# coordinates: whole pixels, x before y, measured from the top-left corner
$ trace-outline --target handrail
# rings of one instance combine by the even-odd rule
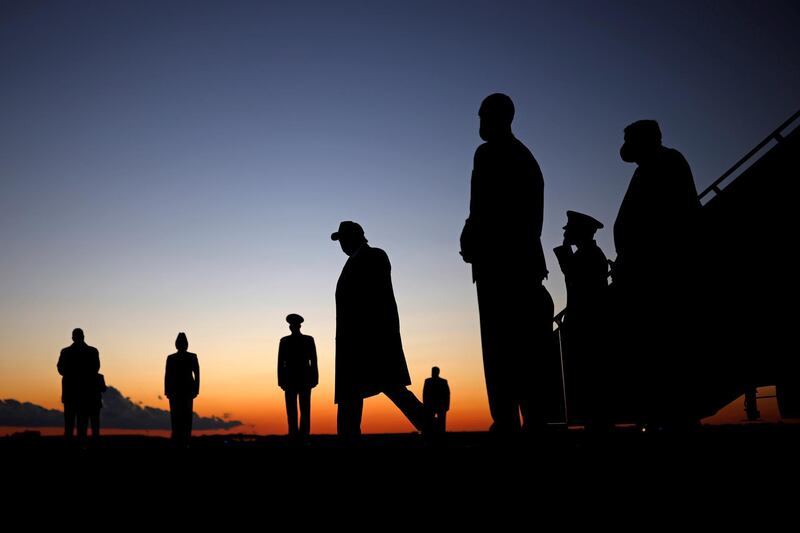
[[[800,115],[800,110],[799,110],[772,132],[754,148],[751,150],[727,171],[702,192],[699,194],[698,199],[701,200],[712,192],[718,195],[721,191],[719,184],[729,177],[753,156],[771,141],[781,142],[784,138],[780,133],[794,122]]]
[[[706,196],[712,192],[719,194],[722,190],[718,185],[730,176],[752,157],[771,141],[774,140],[779,143],[784,140],[784,136],[780,134],[800,117],[800,109],[791,116],[773,131],[763,140],[709,186],[702,192],[698,196],[698,200],[702,200]],[[553,317],[553,320],[560,330],[567,309],[566,307]]]

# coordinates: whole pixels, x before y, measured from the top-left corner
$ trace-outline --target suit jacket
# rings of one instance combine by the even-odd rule
[[[299,333],[283,337],[280,341],[278,357],[278,383],[280,388],[287,390],[309,389],[315,387],[318,383],[318,377],[317,354],[313,337]]]
[[[88,345],[84,342],[76,342],[62,350],[57,364],[58,373],[62,376],[62,403],[78,403],[89,407],[100,404],[100,390],[97,377],[100,367],[99,353],[97,349]]]
[[[336,294],[336,358],[335,403],[344,398],[365,398],[379,393],[391,386],[406,386],[411,384],[401,341],[398,312],[391,281],[391,266],[385,251],[370,247],[365,243],[355,254],[348,258],[337,283]]]
[[[547,273],[544,255],[540,239],[542,229],[544,201],[544,180],[538,163],[526,146],[512,135],[506,140],[488,142],[479,146],[475,153],[471,184],[470,213],[462,233],[461,241],[462,253],[467,261],[472,263],[474,281],[486,276],[522,274],[540,281],[545,278]]]
[[[165,380],[165,395],[171,399],[186,399],[196,397],[199,393],[199,365],[197,355],[190,352],[180,352],[180,351],[168,356],[166,365]]]
[[[450,406],[450,390],[447,380],[440,377],[430,377],[425,380],[423,391],[423,404],[433,412],[448,411]]]

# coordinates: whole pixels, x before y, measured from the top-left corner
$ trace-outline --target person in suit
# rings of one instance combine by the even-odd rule
[[[552,335],[553,301],[541,282],[548,276],[540,238],[543,220],[544,182],[540,167],[528,148],[513,135],[511,126],[515,111],[513,101],[505,94],[496,93],[484,98],[479,110],[480,136],[484,141],[475,152],[471,183],[470,211],[460,238],[462,259],[472,265],[472,276],[477,288],[483,358],[490,413],[493,420],[491,431],[503,434],[518,432],[521,412],[526,430],[544,427],[548,402],[559,402],[558,394],[549,395],[544,392],[553,389],[546,381],[560,381],[560,377],[545,371],[547,359],[554,357]]]
[[[91,421],[93,439],[99,438],[99,416],[101,405],[99,374],[100,364],[99,353],[97,349],[86,344],[83,329],[77,328],[72,331],[73,344],[61,350],[57,365],[57,369],[62,378],[62,401],[64,405],[65,437],[71,439],[77,421],[77,435],[80,440],[85,440],[89,421]]]
[[[418,430],[428,432],[431,427],[431,418],[424,406],[407,387],[411,382],[401,341],[399,317],[391,280],[391,265],[386,253],[382,249],[370,247],[361,226],[353,221],[342,221],[330,239],[339,242],[342,250],[348,257],[338,280],[336,290],[336,323],[335,402],[338,406],[337,419],[337,432],[342,438],[353,439],[360,435],[364,399],[382,393],[388,396]]]
[[[169,400],[172,431],[172,442],[177,447],[188,447],[192,429],[193,401],[199,394],[200,382],[200,369],[197,355],[188,351],[188,340],[186,334],[182,332],[176,337],[175,346],[178,351],[167,357],[165,376],[165,395]]]
[[[605,255],[596,243],[594,237],[597,230],[603,228],[603,224],[592,217],[575,211],[567,211],[567,224],[564,228],[563,244],[553,249],[565,278],[567,293],[567,309],[561,325],[566,383],[570,418],[578,418],[585,422],[587,429],[598,429],[605,425],[607,418],[606,390],[608,386],[604,361],[606,353],[606,326],[605,317],[608,312],[608,263]]]
[[[447,380],[440,377],[440,371],[439,367],[432,367],[431,377],[426,378],[423,389],[423,403],[432,415],[434,419],[434,428],[437,433],[446,433],[446,417],[450,407],[450,390]]]
[[[292,335],[282,337],[279,344],[278,361],[278,385],[285,393],[286,408],[288,421],[288,432],[290,437],[301,438],[309,437],[310,431],[310,407],[311,391],[318,383],[318,375],[317,356],[314,338],[300,333],[301,325],[304,321],[303,317],[297,314],[289,314],[286,318]],[[300,423],[298,428],[298,400],[300,413]]]
[[[690,166],[680,152],[662,145],[662,132],[655,120],[639,120],[624,128],[624,143],[619,152],[623,160],[637,165],[621,204],[613,229],[617,257],[611,269],[617,310],[621,349],[633,371],[630,394],[642,409],[640,416],[643,422],[664,422],[681,416],[689,407],[680,403],[691,399],[689,366],[693,364],[690,347],[693,343],[681,335],[690,327],[686,311],[693,299],[693,270],[698,268],[693,259],[700,204]]]

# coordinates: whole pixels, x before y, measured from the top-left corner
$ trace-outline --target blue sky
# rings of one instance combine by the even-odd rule
[[[482,98],[495,91],[509,93],[518,108],[513,130],[539,160],[546,180],[544,246],[547,252],[559,243],[567,208],[587,212],[611,226],[633,169],[618,158],[623,126],[640,118],[658,119],[667,144],[684,152],[701,190],[799,107],[800,81],[797,32],[800,10],[796,2],[503,2],[9,2],[0,5],[0,332],[7,345],[0,353],[0,392],[19,398],[46,372],[42,404],[58,400],[51,362],[75,325],[106,345],[107,360],[121,377],[111,381],[151,399],[156,393],[161,362],[178,330],[192,331],[212,360],[220,357],[219,372],[234,372],[220,391],[244,379],[272,379],[272,355],[288,312],[300,312],[332,362],[333,290],[345,256],[328,237],[342,219],[360,221],[371,243],[387,250],[391,259],[406,344],[422,355],[408,358],[416,382],[440,358],[480,382],[477,306],[468,268],[458,257],[458,236],[467,212],[472,154],[479,143],[477,110]],[[548,253],[549,287],[560,308],[565,297],[555,257]],[[614,258],[610,229],[599,232],[598,243]]]

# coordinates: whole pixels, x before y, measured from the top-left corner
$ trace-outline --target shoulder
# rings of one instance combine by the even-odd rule
[[[390,263],[387,253],[383,249],[371,247],[369,247],[364,250],[366,259],[368,257],[370,261],[378,264],[382,264],[389,265]]]
[[[520,160],[524,160],[527,164],[541,174],[540,168],[538,162],[533,155],[529,148],[521,141],[515,137],[513,144],[513,149],[516,155]]]
[[[285,336],[280,339],[280,343],[282,344],[288,342],[292,342],[288,339],[291,339],[291,335],[287,335],[289,336]]]
[[[604,262],[606,259],[605,254],[597,244],[593,244],[582,248],[578,251],[584,256],[594,260],[602,259]]]
[[[673,148],[663,147],[662,155],[663,159],[671,165],[680,166],[688,168],[689,167],[688,162],[681,152]]]
[[[99,352],[97,348],[91,346],[87,346],[87,353],[89,353],[93,355],[99,355]]]
[[[490,156],[492,152],[492,146],[488,143],[484,142],[475,149],[474,158],[476,161]]]

